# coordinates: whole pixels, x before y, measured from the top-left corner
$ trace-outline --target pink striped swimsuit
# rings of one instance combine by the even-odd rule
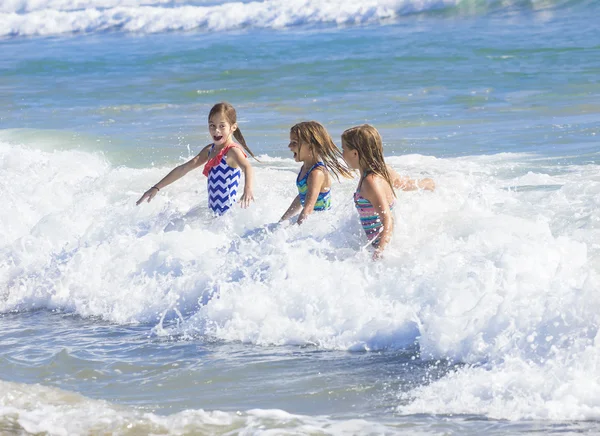
[[[380,236],[383,230],[383,224],[378,214],[370,201],[361,196],[358,189],[354,194],[354,200],[356,208],[359,214],[361,225],[366,234],[368,239],[375,248],[379,247],[380,240]],[[395,205],[395,200],[389,207],[391,212]]]

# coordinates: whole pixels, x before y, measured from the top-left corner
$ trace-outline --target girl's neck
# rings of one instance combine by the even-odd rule
[[[320,161],[318,157],[317,156],[313,156],[313,157],[303,160],[303,168],[308,169]]]
[[[228,146],[235,145],[235,143],[233,140],[229,139],[229,140],[225,142],[221,145],[215,145],[215,149],[219,151]]]

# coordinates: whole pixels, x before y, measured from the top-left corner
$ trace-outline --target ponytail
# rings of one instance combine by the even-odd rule
[[[240,143],[247,152],[258,162],[260,162],[256,157],[249,147],[248,147],[241,131],[238,127],[234,132],[233,134],[238,143]]]

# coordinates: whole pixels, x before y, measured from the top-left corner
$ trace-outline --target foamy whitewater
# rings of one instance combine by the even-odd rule
[[[600,109],[598,4],[584,1],[242,1],[131,1],[8,0],[0,7],[0,434],[90,435],[95,434],[388,434],[572,434],[600,432],[600,171]],[[303,226],[277,222],[297,193],[295,182],[299,166],[287,148],[289,127],[309,118],[323,122],[339,146],[342,130],[367,121],[381,131],[388,163],[403,176],[434,178],[436,191],[398,192],[394,236],[381,261],[373,262],[351,198],[358,180],[334,182],[332,211],[312,215]],[[207,208],[206,178],[197,170],[162,190],[151,203],[134,206],[143,192],[210,142],[206,118],[212,104],[227,100],[237,108],[239,127],[256,155],[254,204],[216,219]]]
[[[456,5],[457,0],[426,0],[414,1],[398,0],[376,1],[339,0],[324,2],[317,0],[228,1],[217,3],[204,0],[190,2],[163,0],[98,0],[73,1],[69,0],[8,0],[0,8],[0,36],[51,35],[69,33],[90,33],[112,31],[121,31],[135,33],[150,33],[197,30],[220,31],[247,28],[271,28],[282,29],[290,26],[332,24],[336,25],[373,23],[383,19],[391,19],[401,15],[434,10]]]

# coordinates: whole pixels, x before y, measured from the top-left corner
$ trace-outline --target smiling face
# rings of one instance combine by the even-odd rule
[[[209,120],[209,131],[212,138],[214,142],[215,146],[219,146],[224,145],[232,141],[232,137],[233,133],[237,128],[237,123],[231,124],[227,119],[224,114],[214,114]]]
[[[359,155],[357,150],[349,147],[346,142],[342,138],[342,156],[350,168],[355,169],[360,169],[359,162]]]
[[[313,158],[313,154],[308,144],[301,144],[298,136],[294,133],[290,131],[290,142],[288,147],[293,154],[294,160],[297,162],[303,162]]]

